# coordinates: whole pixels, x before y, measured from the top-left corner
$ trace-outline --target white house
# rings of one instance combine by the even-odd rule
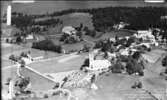
[[[137,31],[138,35],[147,34],[151,34],[152,33],[151,30],[139,30]]]
[[[144,40],[150,40],[151,43],[156,44],[156,40],[154,35],[152,34],[152,30],[139,30],[137,36],[137,38],[142,38]]]
[[[94,55],[93,54],[89,54],[89,67],[86,69],[90,70],[101,71],[99,70],[107,69],[111,66],[111,62],[107,60],[94,60]]]
[[[26,36],[26,40],[30,40],[34,39],[34,36],[31,34],[30,34]]]
[[[129,25],[130,24],[123,22],[118,23],[120,24],[116,24],[112,27],[119,30],[124,28],[124,27]]]
[[[64,33],[70,35],[75,35],[77,31],[76,30],[74,27],[70,26],[66,26],[62,29],[62,33]]]

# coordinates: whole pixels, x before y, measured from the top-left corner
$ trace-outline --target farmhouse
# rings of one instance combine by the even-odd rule
[[[129,25],[130,24],[123,22],[118,23],[120,24],[116,24],[112,27],[119,30],[124,28],[124,27]]]
[[[77,32],[75,28],[71,26],[66,26],[62,29],[62,33],[70,35],[75,35],[76,33]]]

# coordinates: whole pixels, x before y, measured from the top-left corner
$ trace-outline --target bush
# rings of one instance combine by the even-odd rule
[[[44,98],[48,98],[49,97],[48,94],[44,94]]]
[[[18,36],[16,39],[16,43],[21,43],[22,41],[21,36]]]
[[[26,63],[25,62],[24,60],[21,60],[20,65],[21,63],[21,67],[24,67]]]
[[[137,51],[131,56],[135,59],[138,60],[140,58],[141,54],[141,53]]]
[[[84,34],[92,37],[95,37],[96,35],[96,31],[94,30],[90,30],[86,28],[87,29],[83,29],[87,31],[85,31],[86,33]]]
[[[89,51],[91,47],[89,47],[89,46],[85,44],[83,47],[83,51],[85,52],[89,52]]]
[[[165,72],[167,75],[167,69],[166,67]]]
[[[15,56],[14,55],[11,55],[10,54],[9,59],[14,61],[15,60]]]
[[[26,53],[22,52],[20,56],[23,57],[28,57]]]
[[[128,61],[129,57],[124,55],[120,55],[119,58],[122,62],[128,62],[129,60]]]
[[[9,43],[9,39],[7,37],[6,42],[7,43]]]
[[[122,66],[121,62],[117,62],[117,63],[113,65],[112,70],[113,73],[121,73],[123,68],[123,64]]]
[[[66,34],[63,34],[60,39],[59,41],[66,41],[64,40],[68,38],[67,37],[70,35]]]

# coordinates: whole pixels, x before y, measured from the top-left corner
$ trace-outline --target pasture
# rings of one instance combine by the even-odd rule
[[[91,15],[88,13],[70,13],[72,14],[68,14],[60,16],[52,17],[54,19],[59,19],[64,23],[60,24],[59,24],[53,27],[49,28],[49,29],[46,34],[51,35],[53,35],[61,33],[61,31],[64,26],[68,26],[79,27],[82,22],[83,26],[86,26],[90,29],[94,29],[92,21],[92,15]],[[46,19],[51,19],[51,17],[45,17],[43,18],[39,18],[35,19],[36,22],[41,21],[48,20]]]

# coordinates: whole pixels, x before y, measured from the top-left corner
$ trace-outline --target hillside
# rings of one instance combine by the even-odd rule
[[[92,15],[91,15],[88,13],[72,13],[70,14],[66,14],[61,16],[51,17],[54,19],[60,19],[62,22],[62,24],[59,24],[53,27],[49,28],[49,30],[47,34],[53,34],[61,32],[61,29],[65,26],[69,26],[78,27],[80,24],[81,23],[84,25],[82,26],[86,26],[90,28],[90,29],[94,29],[92,22]],[[50,17],[46,17],[42,18],[38,18],[34,20],[37,22],[42,21],[44,21],[52,18]]]

